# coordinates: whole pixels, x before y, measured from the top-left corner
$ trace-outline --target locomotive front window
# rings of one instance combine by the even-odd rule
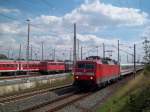
[[[92,64],[86,64],[86,69],[94,69],[94,65]]]
[[[83,69],[85,68],[85,64],[83,63],[79,63],[78,66],[78,68]]]
[[[94,64],[81,63],[79,63],[77,67],[80,69],[94,69]]]

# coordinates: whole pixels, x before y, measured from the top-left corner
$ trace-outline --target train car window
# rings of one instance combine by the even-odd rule
[[[14,65],[12,64],[10,64],[10,67],[14,67]]]
[[[50,63],[47,65],[54,65],[54,63]]]
[[[7,64],[6,67],[11,67],[11,65]]]
[[[83,63],[78,63],[77,68],[84,69],[85,68],[85,64]]]
[[[3,67],[5,65],[1,64],[0,63],[0,67]]]
[[[84,68],[89,69],[94,69],[94,65],[92,64],[86,64],[86,67]]]
[[[0,65],[3,67],[4,67],[4,64]]]
[[[4,64],[1,66],[6,67],[6,65]]]
[[[55,63],[53,63],[53,65],[58,65]]]

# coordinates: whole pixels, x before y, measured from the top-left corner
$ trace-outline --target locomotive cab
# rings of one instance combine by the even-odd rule
[[[90,86],[95,84],[93,83],[97,84],[95,83],[96,81],[96,62],[94,61],[85,60],[83,61],[78,61],[76,64],[74,71],[74,80],[75,78],[74,84],[78,86]]]

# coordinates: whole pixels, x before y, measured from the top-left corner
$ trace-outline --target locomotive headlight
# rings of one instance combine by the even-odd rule
[[[91,81],[93,78],[94,77],[90,77]]]
[[[77,79],[80,77],[76,76],[76,80]]]

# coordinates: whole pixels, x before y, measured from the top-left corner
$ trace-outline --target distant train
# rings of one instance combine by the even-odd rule
[[[37,72],[46,73],[63,72],[67,72],[72,70],[72,65],[71,63],[73,62],[66,62],[68,61],[64,62],[48,61],[28,61],[30,62],[24,61],[17,61],[5,60],[1,60],[0,63],[0,73],[1,75],[6,74],[12,74],[17,72],[21,72],[19,73],[23,72],[23,73],[28,71]]]
[[[85,86],[83,85],[90,86],[98,86],[105,85],[105,84],[118,79],[120,77],[128,74],[133,72],[134,71],[134,67],[133,64],[126,64],[120,65],[114,60],[112,60],[108,58],[101,58],[96,56],[93,56],[89,57],[85,60],[77,61],[77,62],[74,69],[74,84],[78,86]],[[136,67],[136,69],[137,71],[142,69],[143,67],[143,65],[139,64]]]

